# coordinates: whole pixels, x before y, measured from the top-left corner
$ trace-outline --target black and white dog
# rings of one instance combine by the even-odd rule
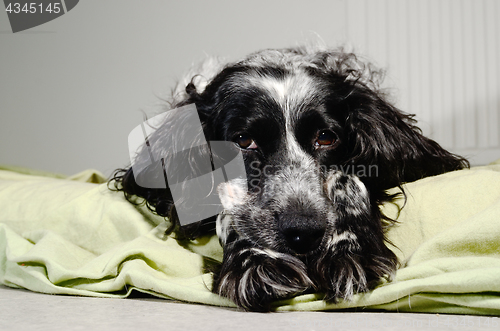
[[[386,193],[387,189],[428,176],[468,167],[465,159],[447,152],[434,141],[422,136],[412,116],[403,113],[388,102],[379,88],[381,73],[351,53],[340,50],[313,50],[306,48],[291,48],[257,52],[236,63],[209,66],[192,76],[192,80],[174,95],[173,107],[195,103],[207,140],[222,140],[234,142],[242,152],[247,173],[247,181],[235,180],[219,186],[218,191],[225,210],[223,214],[196,225],[198,230],[215,228],[224,250],[222,266],[214,273],[213,292],[229,298],[246,310],[269,311],[271,301],[310,291],[325,292],[325,300],[349,299],[354,293],[371,290],[382,277],[390,278],[397,266],[396,256],[386,245],[384,230],[394,222],[381,214],[379,205],[394,198]],[[149,207],[158,214],[175,218],[175,209],[170,189],[149,189],[137,185],[132,168],[117,171],[114,178],[117,188],[124,191],[127,197],[138,196],[144,198]],[[165,163],[168,168],[168,146],[163,146]]]

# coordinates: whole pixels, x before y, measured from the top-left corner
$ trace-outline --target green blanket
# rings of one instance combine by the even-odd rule
[[[25,171],[0,170],[0,282],[6,285],[46,293],[125,298],[134,290],[173,300],[224,306],[234,306],[231,302],[210,292],[211,274],[203,272],[205,264],[215,260],[221,260],[222,250],[216,237],[201,238],[192,242],[177,241],[174,235],[166,236],[167,221],[150,213],[146,208],[132,205],[124,199],[122,193],[109,191],[103,177],[96,172],[88,171],[69,178]],[[321,300],[319,294],[307,294],[276,303],[276,310],[333,310],[349,308],[396,311],[500,315],[500,163],[487,166],[459,171],[425,179],[405,185],[407,201],[398,218],[399,223],[389,230],[389,237],[396,247],[391,247],[404,264],[392,282],[383,284],[368,293],[356,295],[352,301],[330,304]],[[382,207],[387,215],[395,217],[399,211],[396,204],[388,204]]]

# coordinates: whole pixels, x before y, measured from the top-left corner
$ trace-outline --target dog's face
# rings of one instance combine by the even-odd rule
[[[218,191],[225,210],[217,219],[216,230],[224,249],[224,261],[214,276],[213,291],[231,299],[244,308],[254,310],[268,310],[272,300],[297,294],[311,289],[325,293],[325,299],[332,300],[351,297],[355,293],[369,290],[382,277],[388,277],[396,268],[396,257],[384,244],[384,219],[379,210],[379,204],[390,199],[384,190],[402,183],[466,166],[466,161],[443,150],[437,143],[422,136],[414,126],[411,116],[402,113],[387,102],[377,88],[377,72],[351,54],[327,51],[310,52],[302,49],[267,50],[253,54],[243,61],[226,66],[209,79],[208,85],[201,87],[193,83],[187,84],[186,93],[176,105],[196,104],[207,140],[230,140],[242,151],[247,173],[246,180],[234,180],[220,185]],[[172,206],[168,191],[143,189],[135,186],[129,170],[120,180],[126,193],[143,196],[158,212],[161,206]],[[168,147],[164,151],[168,167]]]
[[[247,171],[247,182],[236,181],[225,184],[219,190],[226,213],[233,215],[233,225],[237,227],[239,234],[262,246],[279,252],[304,254],[315,250],[325,238],[331,238],[324,235],[328,224],[332,225],[336,217],[329,192],[338,173],[331,167],[341,155],[343,135],[341,114],[333,108],[332,95],[320,92],[332,90],[327,78],[307,72],[307,68],[295,67],[261,67],[248,64],[233,70],[217,89],[221,103],[218,107],[218,121],[214,133],[221,134],[214,139],[233,141],[242,151]],[[220,238],[224,242],[230,227],[221,224],[218,228]],[[366,191],[362,183],[358,181],[359,190]]]
[[[337,240],[335,233],[338,214],[334,201],[343,192],[357,201],[348,208],[350,213],[364,213],[369,205],[369,195],[365,186],[356,176],[341,175],[339,165],[345,162],[348,139],[345,127],[347,105],[341,103],[350,91],[349,83],[342,77],[331,77],[301,62],[262,67],[258,64],[249,64],[233,69],[217,88],[218,98],[223,101],[218,105],[217,126],[213,132],[220,133],[215,139],[234,141],[243,153],[247,171],[247,182],[237,181],[223,185],[219,191],[226,212],[234,217],[231,226],[220,221],[217,232],[224,244],[231,227],[235,227],[240,235],[261,246],[280,252],[291,254],[302,254],[315,253],[316,249]],[[344,191],[334,192],[341,177],[349,182]],[[342,231],[339,235],[353,238],[354,234]],[[377,171],[372,165],[367,165],[370,171]]]

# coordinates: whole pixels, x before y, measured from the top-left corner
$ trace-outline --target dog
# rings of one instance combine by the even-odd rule
[[[413,116],[402,112],[390,103],[380,87],[384,73],[355,54],[339,49],[313,49],[309,47],[270,49],[256,52],[237,62],[205,65],[174,93],[172,108],[195,104],[207,140],[231,141],[243,154],[247,178],[222,183],[217,189],[225,212],[186,228],[195,236],[215,230],[223,248],[223,262],[214,272],[212,291],[230,299],[243,309],[253,311],[269,311],[273,301],[312,291],[323,293],[326,301],[349,300],[356,293],[369,291],[383,279],[390,279],[398,265],[397,257],[387,246],[386,231],[395,221],[384,216],[378,208],[382,203],[396,199],[385,190],[422,178],[469,167],[467,160],[444,149],[436,142],[422,135]],[[113,178],[117,189],[123,191],[130,200],[135,196],[142,197],[152,211],[175,222],[176,213],[170,188],[146,188],[137,184],[132,168],[118,170]],[[162,153],[168,170],[169,149],[168,141],[164,141]],[[166,128],[161,126],[156,134],[159,142]],[[211,152],[200,149],[199,154]]]

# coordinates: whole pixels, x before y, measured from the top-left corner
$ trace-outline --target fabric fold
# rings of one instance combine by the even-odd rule
[[[154,215],[141,205],[133,205],[124,198],[122,193],[109,190],[103,176],[97,172],[89,170],[68,178],[36,172],[4,168],[0,173],[0,283],[43,293],[125,298],[134,290],[173,300],[230,307],[234,307],[233,303],[210,292],[212,276],[206,269],[207,265],[222,260],[222,250],[216,237],[205,237],[189,242],[178,242],[174,235],[164,235],[169,225],[168,220]],[[388,238],[395,246],[390,246],[403,264],[392,282],[384,282],[370,292],[355,295],[352,301],[333,304],[321,301],[321,294],[307,294],[275,302],[274,306],[277,311],[300,310],[338,310],[348,308],[372,310],[490,315],[500,315],[500,163],[487,166],[458,171],[424,179],[403,186],[407,197],[382,206],[383,213],[399,221],[388,232]]]

